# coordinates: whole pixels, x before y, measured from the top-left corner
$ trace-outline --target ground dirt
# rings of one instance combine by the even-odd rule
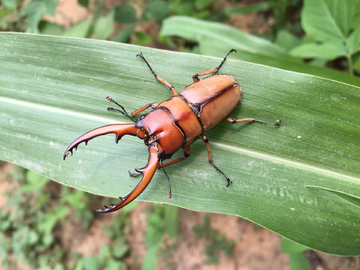
[[[219,234],[225,235],[227,239],[235,242],[232,258],[222,253],[219,258],[219,265],[205,265],[206,256],[204,251],[205,245],[205,240],[198,240],[194,237],[193,226],[204,223],[204,213],[180,209],[179,214],[179,227],[181,236],[175,240],[177,248],[169,253],[166,258],[160,257],[157,269],[170,269],[185,270],[203,269],[208,270],[224,269],[229,270],[235,269],[248,270],[290,270],[288,255],[281,252],[280,243],[282,237],[264,228],[258,227],[251,223],[238,217],[219,214],[209,213],[211,226],[217,230]],[[70,254],[75,251],[86,256],[96,256],[102,244],[109,242],[103,225],[111,223],[112,215],[97,216],[89,230],[85,230],[74,221],[57,227],[56,234],[59,238],[61,243],[67,248]],[[152,206],[148,203],[141,203],[130,213],[131,227],[130,233],[126,237],[130,250],[129,255],[124,259],[129,269],[141,269],[142,260],[146,252],[146,246],[144,240],[144,236],[147,226],[147,216],[144,211]],[[314,270],[349,270],[360,264],[359,258],[349,258],[333,256],[313,251],[305,254]],[[61,0],[57,9],[55,18],[46,16],[47,20],[61,24],[68,28],[77,22],[91,15],[86,9],[78,5],[76,0]],[[257,14],[233,16],[227,23],[249,33],[264,33],[270,30],[272,25],[272,19],[266,14],[257,12]],[[138,30],[150,32],[156,30],[160,26],[154,26],[149,23],[137,25]],[[4,181],[0,176],[0,194],[14,185]],[[229,5],[230,1],[220,0],[217,5],[225,6]],[[3,196],[0,196],[0,207],[4,207],[6,203]],[[242,5],[262,1],[238,1]],[[10,166],[6,165],[2,170],[9,170]],[[121,1],[113,1],[112,5],[121,3]],[[25,266],[16,269],[27,269]],[[170,240],[167,244],[174,245]]]

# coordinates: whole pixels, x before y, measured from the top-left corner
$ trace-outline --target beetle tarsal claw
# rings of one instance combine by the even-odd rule
[[[140,172],[138,172],[139,171],[135,169],[135,171],[136,171],[139,173],[131,173],[129,169],[129,172],[128,170],[129,176],[134,177],[140,176],[142,173]]]

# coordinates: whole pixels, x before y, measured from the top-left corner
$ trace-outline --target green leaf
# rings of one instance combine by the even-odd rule
[[[213,160],[234,182],[226,188],[226,181],[208,162],[207,152],[203,142],[197,141],[191,147],[191,156],[181,163],[167,167],[166,171],[171,180],[172,200],[168,199],[166,176],[159,170],[147,188],[140,196],[140,200],[162,202],[199,211],[219,212],[244,217],[302,245],[324,252],[341,255],[360,255],[359,207],[333,192],[305,186],[316,186],[338,191],[353,198],[360,197],[360,146],[358,142],[360,130],[360,88],[349,84],[314,76],[246,62],[231,60],[236,54],[231,54],[219,73],[229,74],[238,79],[244,92],[241,104],[231,115],[235,118],[252,117],[267,121],[283,120],[281,128],[259,124],[232,124],[225,122],[205,134],[209,139]],[[128,176],[128,170],[144,167],[148,159],[148,150],[141,140],[131,136],[124,136],[118,145],[114,144],[115,136],[104,136],[90,141],[87,147],[82,143],[76,152],[63,161],[62,157],[66,148],[74,139],[93,128],[112,123],[130,123],[126,117],[106,110],[109,105],[104,96],[113,97],[129,111],[133,111],[146,104],[167,99],[170,95],[169,89],[155,79],[146,65],[136,54],[142,52],[157,74],[168,81],[179,91],[192,82],[193,74],[219,66],[220,58],[152,49],[138,46],[96,40],[11,33],[0,33],[0,113],[0,159],[23,166],[66,185],[92,193],[115,197],[127,195],[139,181]],[[181,152],[173,158],[182,156]]]
[[[39,30],[39,33],[46,35],[55,35],[59,36],[63,35],[63,34],[65,30],[63,26],[57,24],[42,20],[39,24],[38,26]]]
[[[115,260],[111,258],[112,259],[106,259],[106,264],[105,268],[102,269],[107,270],[111,270],[115,269],[122,270],[126,270],[127,268],[126,264],[124,262]],[[97,269],[99,269],[98,267]]]
[[[39,191],[50,181],[49,179],[38,174],[32,171],[28,171],[26,174],[26,176],[28,183],[20,188],[22,192],[30,192]]]
[[[187,15],[189,16],[194,15],[195,12],[193,6],[191,2],[182,2],[174,6],[174,13],[182,15]]]
[[[82,6],[87,8],[89,4],[89,0],[78,0],[78,3]]]
[[[149,270],[156,269],[157,264],[158,260],[157,256],[158,250],[158,246],[151,246],[151,247],[147,249],[146,253],[143,260],[141,270]]]
[[[176,36],[199,43],[199,49],[201,54],[223,57],[231,48],[235,48],[238,52],[231,56],[235,59],[261,64],[288,70],[310,74],[344,82],[355,85],[360,86],[360,80],[342,72],[337,71],[305,64],[298,59],[291,56],[282,48],[264,39],[247,34],[235,28],[223,24],[205,21],[182,16],[173,16],[163,21],[162,28],[160,34],[166,36]]]
[[[1,0],[1,3],[8,9],[12,9],[12,10],[16,9],[17,5],[17,0]]]
[[[281,243],[281,251],[284,253],[294,254],[298,253],[302,253],[305,251],[309,250],[309,248],[298,244],[285,238],[282,238]]]
[[[26,10],[27,17],[29,21],[29,27],[27,30],[28,33],[38,33],[38,24],[42,18],[44,14],[50,14],[51,16],[55,16],[55,10],[57,6],[57,1],[53,0],[33,0],[27,5]]]
[[[104,40],[108,38],[112,32],[113,31],[114,17],[115,12],[114,9],[112,9],[107,16],[100,17],[96,22],[94,26],[94,35],[95,35],[97,39],[104,39]]]
[[[178,233],[179,215],[179,208],[171,205],[164,205],[164,217],[165,221],[164,221],[166,229],[166,231],[168,234],[170,239],[174,238],[177,234]]]
[[[330,192],[332,192],[345,200],[346,200],[350,203],[354,204],[356,206],[360,207],[360,198],[359,196],[355,196],[352,194],[346,193],[340,190],[317,186],[308,185],[307,188],[314,188]]]
[[[347,54],[346,50],[342,43],[330,42],[324,42],[320,44],[316,43],[306,43],[298,46],[292,49],[289,53],[293,56],[303,58],[317,58],[329,60],[333,60],[341,56],[346,56]]]
[[[136,11],[133,6],[127,5],[120,5],[115,7],[115,20],[119,23],[135,23],[137,20],[136,15]]]
[[[177,35],[193,41],[198,41],[202,47],[210,47],[208,44],[212,43],[214,48],[222,46],[227,43],[229,43],[237,49],[238,53],[244,52],[257,53],[264,56],[279,57],[286,59],[288,56],[283,49],[267,40],[247,34],[232,27],[223,24],[210,22],[183,16],[174,16],[164,21],[160,35]],[[228,45],[225,50],[229,51]]]
[[[360,51],[360,25],[358,25],[358,27],[354,29],[354,30],[349,37],[348,37],[346,42],[349,53],[352,54]]]
[[[74,25],[73,27],[65,31],[63,35],[65,36],[72,37],[76,37],[83,38],[87,37],[91,27],[92,19],[90,18],[83,20]]]
[[[353,0],[344,0],[340,1],[336,0],[304,0],[304,7],[302,11],[302,24],[303,28],[307,34],[316,40],[319,41],[344,42],[351,28],[355,13],[355,5]]]
[[[209,6],[213,1],[214,0],[195,0],[194,4],[196,9],[199,11]]]
[[[311,270],[311,269],[308,262],[305,258],[303,254],[297,253],[295,254],[290,254],[289,256],[290,266],[291,270]]]
[[[275,43],[286,50],[287,51],[288,51],[299,45],[300,43],[299,39],[287,31],[285,30],[281,30],[280,32],[279,30],[277,37],[276,36],[276,41]]]
[[[354,64],[354,68],[359,74],[360,72],[360,57],[358,57]]]
[[[273,4],[269,2],[261,2],[259,3],[258,3],[241,7],[230,7],[224,8],[223,12],[228,16],[230,16],[234,14],[249,14],[261,11],[269,10],[272,6]]]
[[[115,36],[110,39],[113,41],[118,42],[125,43],[129,42],[131,35],[133,32],[135,28],[136,27],[132,27],[134,26],[126,28],[121,31]]]
[[[148,3],[143,11],[142,18],[142,20],[146,21],[153,20],[161,21],[162,20],[169,14],[170,10],[170,5],[166,2],[161,0],[158,0]]]

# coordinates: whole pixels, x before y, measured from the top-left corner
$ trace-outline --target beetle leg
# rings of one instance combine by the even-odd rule
[[[228,56],[231,52],[236,52],[236,50],[235,49],[231,49],[224,58],[218,67],[215,68],[207,71],[201,72],[200,72],[196,74],[192,77],[194,82],[196,82],[200,81],[199,76],[203,76],[211,73],[216,73],[221,67],[226,60]]]
[[[127,134],[139,137],[139,138],[144,139],[146,138],[146,133],[141,129],[137,127],[133,124],[111,124],[113,125],[108,125],[97,128],[84,134],[71,143],[65,151],[63,158],[65,161],[65,159],[69,154],[73,154],[73,149],[77,149],[77,147],[80,143],[85,142],[86,145],[89,140],[90,140],[96,137],[107,134],[111,133],[115,133],[116,135],[116,140],[115,138],[116,143],[120,140],[122,136]]]
[[[169,199],[171,199],[172,195],[170,181],[170,179],[164,168],[164,167],[181,161],[185,159],[189,156],[190,156],[190,147],[186,147],[186,149],[183,149],[184,153],[184,157],[178,158],[176,159],[165,163],[161,160],[157,168],[159,169],[163,169],[165,175],[168,181],[168,189]],[[140,176],[142,174],[140,173],[131,173],[129,170],[129,176],[134,177]],[[134,170],[138,172],[138,170],[136,169]]]
[[[156,102],[152,103],[146,105],[135,111],[131,114],[131,118],[132,116],[133,118],[138,114],[142,112],[150,107],[153,109],[158,106],[158,103],[154,103]]]
[[[111,98],[107,96],[106,99],[110,100],[109,101],[114,103],[121,108],[121,110],[113,107],[108,107],[108,111],[113,110],[115,110],[126,116],[132,120],[133,122],[137,122],[134,119],[136,115],[144,111],[150,107],[153,109],[155,109],[158,105],[158,103],[151,103],[146,105],[135,111],[129,115],[126,111],[124,107]]]
[[[166,177],[168,181],[168,191],[169,199],[173,198],[172,197],[171,187],[170,183],[170,179],[166,172],[164,168],[163,162],[162,159],[160,163],[158,166],[159,169],[159,165],[161,164],[161,168],[162,168]]]
[[[145,62],[156,79],[164,84],[169,87],[170,90],[173,95],[177,95],[177,93],[173,86],[168,82],[157,75],[151,67],[145,58],[142,54],[142,52],[141,51],[138,55],[137,53],[137,57],[141,57]]]
[[[231,117],[227,117],[226,120],[227,121],[231,123],[238,123],[251,122],[255,122],[267,124],[272,125],[280,126],[281,122],[281,120],[277,120],[277,122],[275,123],[271,123],[259,120],[257,120],[252,118],[248,118],[238,119],[237,120]]]
[[[130,170],[128,172],[130,177],[137,177],[141,175],[141,173],[131,173]],[[136,168],[135,171],[137,171]]]
[[[152,178],[159,164],[158,151],[155,146],[150,146],[149,149],[149,158],[148,163],[144,168],[137,170],[137,171],[143,175],[143,176],[138,185],[125,197],[120,197],[121,201],[119,204],[113,205],[115,204],[110,204],[110,207],[104,206],[104,209],[95,210],[100,213],[107,213],[112,212],[118,210],[131,202],[139,196],[148,185]]]
[[[227,181],[227,188],[231,183],[232,185],[232,181],[226,176],[227,175],[215,165],[212,160],[212,156],[210,146],[207,137],[203,134],[200,135],[201,139],[205,142],[208,154],[208,159],[211,165],[225,177]]]
[[[184,160],[188,157],[190,156],[191,150],[190,152],[190,148],[189,146],[187,147],[182,149],[183,151],[184,156],[179,158],[173,159],[175,160],[168,161],[164,163],[161,162],[158,167],[158,169],[160,169],[166,166],[168,166],[179,162]]]

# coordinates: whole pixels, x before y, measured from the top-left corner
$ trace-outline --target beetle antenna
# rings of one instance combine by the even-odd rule
[[[114,100],[108,96],[106,96],[106,99],[110,102],[114,103],[115,104],[121,108],[121,110],[113,107],[108,107],[107,110],[109,111],[111,110],[119,112],[127,117],[134,122],[136,122],[131,115],[128,114],[124,107]]]
[[[171,189],[170,180],[164,168],[163,162],[161,159],[161,167],[163,170],[168,181],[168,187],[169,199],[173,198],[172,197],[172,194]]]

